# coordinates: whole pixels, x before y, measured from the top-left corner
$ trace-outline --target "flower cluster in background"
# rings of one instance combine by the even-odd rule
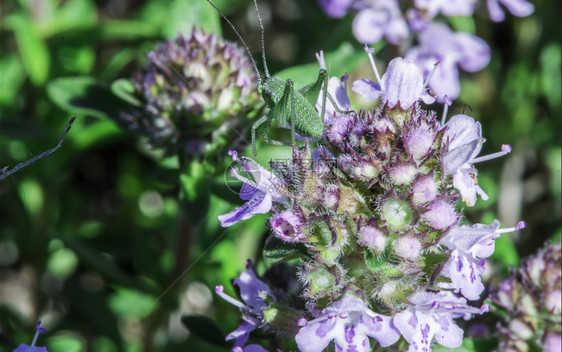
[[[434,62],[440,62],[440,68],[436,74],[440,77],[431,81],[429,86],[436,94],[438,101],[443,102],[446,96],[450,99],[456,99],[460,93],[459,68],[468,72],[478,71],[486,67],[490,59],[490,48],[483,40],[472,34],[461,32],[455,33],[446,24],[439,21],[440,17],[471,16],[482,7],[486,6],[491,19],[496,22],[504,20],[505,15],[500,3],[513,15],[523,17],[530,15],[534,10],[534,6],[525,0],[489,0],[485,1],[467,0],[450,1],[434,0],[418,0],[410,1],[388,0],[319,0],[320,5],[330,17],[341,18],[349,12],[356,14],[353,23],[353,33],[358,41],[365,44],[374,44],[384,39],[391,44],[400,46],[402,50],[408,49],[406,57],[414,59],[424,70],[424,77],[428,77]],[[410,47],[413,36],[417,41],[418,45]]]
[[[153,146],[165,148],[168,152],[180,150],[189,154],[208,154],[215,155],[230,147],[241,147],[249,124],[247,120],[258,115],[263,106],[257,87],[256,75],[244,49],[233,43],[225,41],[216,34],[208,33],[194,28],[190,34],[179,36],[160,45],[148,54],[145,67],[135,73],[131,81],[134,87],[131,98],[135,101],[136,108],[121,113],[120,121],[127,129],[146,135]]]
[[[518,271],[513,271],[511,278],[504,281],[492,291],[491,299],[495,308],[494,311],[503,321],[497,325],[501,336],[500,350],[512,352],[534,351],[542,349],[547,352],[559,352],[562,347],[562,326],[561,322],[562,306],[562,255],[560,239],[557,243],[549,244],[543,249],[526,260]]]
[[[488,197],[478,185],[476,163],[508,154],[512,149],[506,144],[499,153],[478,157],[484,141],[479,123],[468,115],[455,115],[446,123],[446,108],[440,120],[435,112],[424,110],[418,100],[433,102],[424,85],[422,69],[411,60],[397,58],[391,61],[385,74],[376,82],[361,80],[354,82],[353,89],[381,102],[374,111],[346,111],[329,108],[324,136],[317,149],[293,147],[293,159],[287,162],[271,161],[271,172],[251,159],[238,157],[236,152],[229,153],[251,178],[244,177],[236,167],[230,174],[245,183],[239,196],[247,201],[242,207],[219,217],[222,226],[229,226],[258,214],[272,213],[269,222],[272,234],[284,247],[299,249],[298,279],[304,285],[300,295],[302,310],[281,303],[255,275],[244,272],[236,282],[245,303],[233,302],[244,314],[246,322],[237,330],[246,333],[261,326],[293,337],[302,352],[321,352],[332,340],[339,351],[371,351],[370,337],[384,347],[395,344],[401,336],[409,345],[409,351],[431,350],[433,341],[450,348],[460,347],[464,332],[453,320],[462,317],[467,320],[490,309],[488,305],[474,306],[467,302],[480,300],[484,287],[481,277],[486,260],[494,251],[494,242],[503,233],[521,230],[526,225],[522,221],[514,228],[502,229],[497,220],[488,225],[466,223],[458,206],[460,200],[473,207],[477,196]],[[327,91],[340,108],[347,107],[349,100],[342,90],[347,86],[345,75],[339,84],[333,77]],[[246,297],[241,282],[251,286],[255,294]],[[320,66],[326,67],[320,54]],[[224,296],[220,286],[216,292]]]

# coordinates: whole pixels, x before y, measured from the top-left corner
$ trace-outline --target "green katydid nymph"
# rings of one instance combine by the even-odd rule
[[[328,80],[328,72],[324,69],[320,69],[317,81],[299,89],[295,89],[292,79],[285,81],[278,77],[270,76],[266,61],[264,47],[264,29],[258,9],[256,0],[254,2],[261,30],[262,57],[263,61],[265,80],[263,80],[247,45],[242,37],[231,22],[216,6],[211,0],[207,0],[234,31],[248,54],[256,73],[260,92],[269,109],[268,113],[260,118],[252,125],[251,132],[252,153],[254,158],[257,154],[256,145],[256,131],[264,123],[263,135],[264,141],[270,144],[296,146],[296,140],[295,135],[317,139],[321,139],[324,131],[324,117],[326,109],[326,102],[328,98],[337,109],[337,106],[327,92]],[[275,117],[278,126],[286,127],[288,123],[291,130],[291,143],[270,139],[269,134],[271,123]],[[315,106],[322,91],[322,101],[320,115]]]

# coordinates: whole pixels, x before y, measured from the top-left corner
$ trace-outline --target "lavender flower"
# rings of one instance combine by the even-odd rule
[[[320,0],[320,3],[325,12],[331,17],[336,18],[340,18],[344,16],[347,12],[353,0]]]
[[[319,0],[320,5],[329,17],[340,18],[351,12],[356,13],[353,25],[353,32],[359,42],[371,44],[379,41],[384,37],[393,45],[403,44],[411,32],[419,32],[427,28],[439,14],[447,17],[462,16],[472,16],[475,8],[484,0],[417,0],[410,2],[405,6],[399,6],[404,3],[395,0]],[[526,0],[486,0],[486,4],[491,19],[495,22],[504,21],[505,15],[500,4],[506,7],[510,13],[521,18],[530,15],[534,10],[534,6]]]
[[[525,0],[487,0],[487,7],[492,21],[496,22],[500,22],[504,20],[505,16],[504,11],[500,8],[500,3],[504,5],[513,15],[520,17],[524,17],[528,16],[534,12],[534,5],[530,3]]]
[[[407,110],[416,102],[420,99],[429,104],[435,100],[426,92],[421,69],[412,61],[407,61],[401,58],[395,58],[390,62],[387,70],[384,74],[381,79],[375,65],[372,55],[373,50],[365,47],[370,59],[372,67],[380,84],[365,79],[354,81],[352,90],[369,100],[375,100],[382,96],[382,103],[387,105],[391,109],[398,105],[403,110]]]
[[[223,286],[220,285],[216,287],[215,292],[222,298],[240,309],[244,320],[241,326],[227,335],[226,340],[236,340],[233,351],[256,352],[262,351],[261,347],[256,345],[250,345],[243,347],[248,340],[250,333],[259,327],[265,327],[273,329],[279,333],[291,334],[295,335],[298,317],[298,313],[293,309],[284,305],[274,291],[256,275],[252,261],[248,260],[246,268],[239,277],[233,280],[233,284],[239,287],[240,292],[241,302],[225,294]]]
[[[459,74],[457,66],[468,72],[475,72],[480,70],[488,64],[491,54],[489,47],[483,40],[473,35],[467,33],[457,32],[453,32],[446,26],[442,24],[433,24],[428,28],[419,34],[419,45],[409,49],[406,55],[406,58],[412,59],[422,67],[424,71],[424,76],[428,77],[435,63],[439,61],[439,66],[433,77],[429,82],[429,87],[436,93],[438,102],[443,102],[444,95],[454,100],[460,94]]]
[[[401,13],[398,2],[394,0],[379,0],[372,2],[372,5],[363,9],[358,13],[353,22],[353,32],[358,41],[362,43],[369,44],[377,43],[384,37],[392,44],[397,45],[408,36],[409,32],[407,23]]]
[[[473,314],[481,314],[489,311],[489,306],[482,306],[480,309],[468,306],[465,299],[457,297],[449,292],[443,291],[438,294],[425,292],[419,293],[409,297],[410,307],[395,315],[393,322],[402,335],[410,345],[409,352],[420,351],[431,351],[431,344],[434,339],[440,344],[449,348],[456,348],[461,346],[463,338],[463,330],[456,325],[453,320],[454,318],[463,317],[468,320]]]
[[[445,264],[442,273],[446,277],[451,278],[451,285],[454,289],[454,292],[461,292],[463,296],[470,300],[478,300],[484,288],[480,276],[484,270],[485,259],[493,254],[495,240],[503,233],[511,232],[520,230],[525,227],[525,222],[520,222],[515,228],[499,229],[500,223],[496,220],[490,225],[476,224],[472,226],[459,226],[452,229],[441,239],[440,243],[446,246],[452,251],[450,257]]]
[[[239,221],[248,219],[256,214],[268,213],[271,209],[273,202],[281,202],[285,200],[284,196],[276,190],[276,184],[279,182],[276,176],[251,159],[244,158],[239,159],[235,151],[229,151],[233,161],[241,163],[243,171],[249,174],[253,177],[253,181],[240,175],[237,168],[231,168],[230,175],[245,183],[240,192],[240,198],[247,201],[243,206],[218,217],[222,227],[229,227]]]
[[[31,345],[23,344],[23,343],[18,346],[13,352],[48,352],[47,348],[45,347],[35,346],[35,344],[40,333],[46,332],[45,331],[45,329],[41,327],[41,321],[39,321],[36,325],[36,332],[32,342]]]
[[[368,309],[363,300],[350,293],[346,293],[343,298],[325,309],[313,320],[308,322],[304,319],[298,322],[301,328],[295,338],[299,348],[303,352],[321,352],[333,340],[338,351],[361,351],[366,352],[371,351],[369,337],[373,337],[384,347],[394,344],[399,338],[399,334],[388,316],[379,315]]]
[[[474,167],[473,164],[503,156],[511,152],[511,147],[508,145],[502,145],[502,151],[487,156],[476,158],[481,149],[482,145],[486,140],[482,138],[481,131],[481,125],[472,118],[466,115],[455,115],[446,125],[446,129],[443,141],[446,150],[443,159],[443,166],[444,172],[448,175],[453,175],[453,185],[458,190],[464,201],[468,206],[473,206],[476,202],[477,193],[482,199],[487,200],[489,196],[478,186],[477,179],[477,171]]]
[[[504,281],[496,289],[492,290],[491,299],[497,309],[495,311],[502,318],[502,322],[498,324],[498,330],[501,338],[500,351],[519,352],[534,350],[542,350],[548,352],[559,352],[562,344],[562,327],[560,317],[562,313],[562,270],[561,266],[562,252],[560,240],[556,243],[547,245],[537,253],[523,262],[520,269],[512,272],[511,278]]]

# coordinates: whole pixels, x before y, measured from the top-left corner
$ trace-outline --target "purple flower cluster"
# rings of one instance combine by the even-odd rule
[[[321,351],[332,342],[338,351],[371,351],[372,338],[382,346],[393,345],[401,336],[410,344],[410,351],[430,350],[433,341],[451,349],[462,345],[463,332],[453,320],[460,317],[466,319],[488,311],[489,306],[473,307],[466,302],[479,300],[484,289],[481,277],[486,259],[494,252],[494,241],[503,233],[521,230],[526,225],[521,221],[515,228],[501,229],[500,223],[465,225],[456,204],[461,200],[469,207],[475,204],[477,195],[485,199],[487,194],[478,186],[476,164],[511,152],[506,144],[499,153],[479,157],[483,141],[480,123],[466,115],[455,115],[446,123],[446,108],[439,122],[435,112],[422,110],[420,101],[431,103],[434,99],[426,90],[422,68],[409,59],[395,58],[381,78],[375,68],[376,82],[364,79],[353,82],[353,90],[382,101],[375,111],[342,112],[350,105],[346,94],[347,76],[330,79],[327,89],[338,109],[330,105],[324,120],[327,128],[317,150],[293,147],[292,161],[271,163],[272,172],[250,159],[240,157],[233,151],[229,154],[241,165],[246,177],[235,167],[230,174],[244,183],[239,197],[248,202],[241,207],[218,218],[224,228],[257,214],[273,212],[269,222],[272,234],[288,246],[300,246],[305,249],[297,275],[302,285],[300,309],[279,301],[249,267],[234,283],[240,287],[242,303],[224,295],[220,287],[216,292],[240,308],[245,319],[242,326],[229,335],[241,349],[251,331],[259,327],[294,337],[300,349],[306,352]],[[319,55],[320,66],[324,66],[323,58]]]
[[[452,99],[458,97],[460,90],[458,68],[468,72],[479,71],[487,65],[490,59],[490,49],[482,39],[467,33],[455,33],[444,24],[435,21],[440,14],[446,17],[457,16],[472,16],[480,2],[476,0],[417,0],[407,3],[412,7],[407,7],[399,0],[319,0],[320,5],[330,17],[341,18],[349,12],[356,13],[353,23],[353,33],[358,41],[365,44],[372,44],[384,39],[393,45],[404,45],[412,35],[417,37],[418,45],[409,49],[406,55],[424,68],[424,77],[428,77],[434,64],[440,62],[437,72],[438,78],[432,81],[429,86],[435,93],[439,102],[443,102],[446,96]],[[534,10],[534,6],[525,0],[487,0],[487,8],[491,19],[496,22],[503,21],[505,16],[500,3],[515,16],[524,17],[530,15]]]

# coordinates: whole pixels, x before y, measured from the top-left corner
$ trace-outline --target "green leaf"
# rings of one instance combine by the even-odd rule
[[[52,337],[47,340],[47,344],[48,350],[53,351],[78,352],[83,351],[85,347],[81,339],[73,336],[58,336],[56,337]]]
[[[14,100],[17,95],[19,90],[25,79],[25,72],[22,63],[16,55],[12,54],[6,54],[2,57],[0,57],[0,77],[3,77],[0,81],[0,105],[10,105],[14,104]]]
[[[39,34],[34,22],[24,14],[20,13],[16,13],[7,18],[6,23],[8,27],[14,31],[19,53],[21,57],[24,66],[32,83],[37,86],[43,85],[46,81],[49,73],[50,55],[45,43]]]
[[[119,288],[116,293],[111,296],[109,300],[109,306],[115,314],[125,318],[140,319],[144,318],[151,314],[157,307],[154,296],[148,295],[138,291],[121,288]]]
[[[80,114],[89,115],[101,118],[106,118],[118,121],[119,111],[130,109],[130,104],[117,97],[110,89],[100,82],[91,77],[82,76],[76,77],[67,77],[55,79],[48,84],[47,88],[47,92],[51,100],[61,108],[73,114]]]
[[[200,223],[207,215],[209,209],[210,199],[210,176],[205,163],[193,160],[186,163],[182,168],[179,179],[180,183],[180,193],[179,198],[183,213],[187,220],[193,225]]]
[[[133,105],[140,106],[141,104],[133,95],[135,89],[133,83],[128,79],[118,79],[111,84],[111,91],[117,96],[123,100],[128,102]]]
[[[212,344],[222,347],[231,345],[225,341],[225,335],[221,329],[218,326],[215,321],[210,318],[206,316],[200,315],[185,315],[180,318],[185,327],[192,333],[203,340]]]
[[[454,17],[448,17],[448,19],[451,25],[452,29],[456,32],[464,32],[469,33],[474,35],[476,30],[476,25],[473,17],[469,16],[456,16]]]
[[[169,16],[165,16],[165,20],[162,27],[162,32],[166,38],[174,38],[179,34],[190,34],[194,26],[204,29],[206,31],[222,35],[219,15],[213,7],[205,1],[194,1],[174,0],[167,8]]]
[[[325,62],[330,77],[334,76],[339,77],[343,76],[347,72],[352,72],[363,62],[368,59],[363,49],[357,49],[348,42],[343,42],[336,51],[325,54]],[[316,81],[319,73],[320,67],[318,62],[289,68],[275,74],[283,80],[291,79],[295,82],[295,86],[299,88]]]
[[[274,236],[269,236],[266,240],[263,251],[263,255],[266,265],[270,265],[277,262],[289,260],[297,258],[302,256],[306,256],[308,252],[305,246],[299,243],[295,244],[284,242],[276,237]]]
[[[73,251],[65,248],[61,248],[53,253],[49,258],[47,265],[50,272],[60,277],[67,277],[71,275],[75,270],[78,263],[78,259]]]

